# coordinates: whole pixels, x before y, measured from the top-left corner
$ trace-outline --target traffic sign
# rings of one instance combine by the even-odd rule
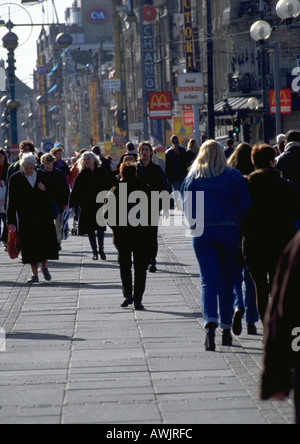
[[[18,156],[20,151],[19,149],[19,145],[15,144],[9,147],[9,152],[11,156],[16,157]]]

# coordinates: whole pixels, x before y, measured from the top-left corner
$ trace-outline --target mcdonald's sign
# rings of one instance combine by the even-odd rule
[[[172,119],[172,99],[171,92],[149,92],[149,114],[151,120],[160,119]]]
[[[292,93],[291,89],[281,89],[280,92],[281,112],[281,114],[292,114]],[[276,101],[275,90],[271,89],[269,94],[270,100],[270,114],[275,114],[276,112]]]

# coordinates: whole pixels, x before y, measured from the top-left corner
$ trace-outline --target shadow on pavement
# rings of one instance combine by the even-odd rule
[[[86,341],[85,339],[79,338],[73,338],[68,336],[45,333],[41,333],[21,332],[16,332],[12,333],[8,333],[6,339],[31,340],[41,340],[50,341],[55,340],[60,341],[81,342]]]

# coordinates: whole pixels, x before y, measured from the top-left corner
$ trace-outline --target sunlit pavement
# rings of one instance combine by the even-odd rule
[[[52,423],[57,424],[82,423],[129,424],[266,424],[293,423],[293,402],[261,402],[258,397],[262,360],[262,328],[259,324],[259,336],[248,336],[245,330],[239,338],[234,338],[233,348],[221,347],[220,331],[217,335],[217,353],[204,352],[204,331],[201,314],[198,270],[191,244],[184,228],[175,226],[180,221],[178,214],[171,216],[171,227],[160,228],[160,248],[157,273],[148,275],[147,289],[144,300],[146,311],[136,312],[131,308],[121,310],[122,295],[116,251],[109,230],[106,236],[107,262],[93,262],[87,237],[70,237],[63,245],[60,261],[49,265],[54,281],[45,283],[40,275],[41,284],[30,286],[26,283],[31,271],[18,260],[12,261],[2,249],[0,255],[0,326],[6,331],[6,351],[0,352],[0,423]]]

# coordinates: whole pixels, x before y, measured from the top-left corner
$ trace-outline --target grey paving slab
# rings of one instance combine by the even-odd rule
[[[106,238],[107,262],[93,262],[87,237],[71,237],[64,243],[60,261],[49,263],[54,281],[33,286],[25,284],[31,271],[18,260],[12,262],[0,249],[0,326],[7,331],[6,352],[0,352],[0,424],[170,424],[292,424],[294,419],[292,400],[284,403],[260,402],[258,394],[262,362],[262,329],[260,325],[258,337],[249,337],[244,331],[231,348],[222,347],[220,332],[217,337],[217,353],[204,352],[204,332],[200,303],[200,278],[190,240],[183,229],[174,225],[180,216],[176,213],[171,216],[172,227],[160,227],[160,246],[157,274],[149,274],[145,299],[146,312],[136,312],[131,308],[121,310],[122,290],[116,252],[109,231]]]

